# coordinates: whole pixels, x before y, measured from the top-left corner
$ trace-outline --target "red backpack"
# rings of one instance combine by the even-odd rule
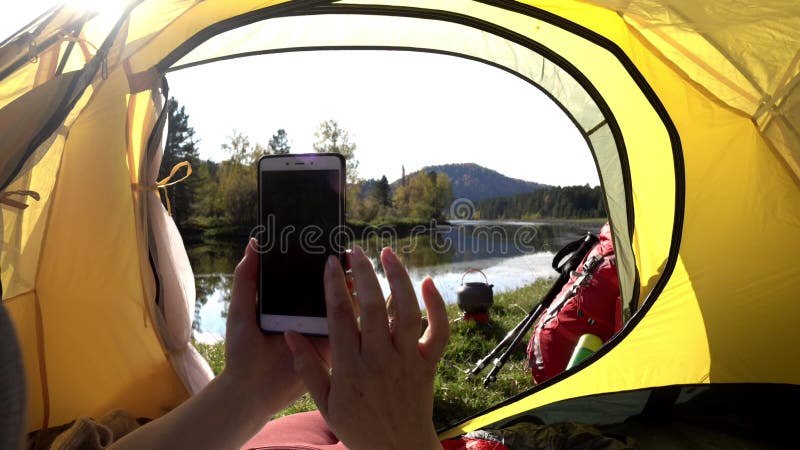
[[[581,336],[585,334],[597,335],[603,343],[607,341],[622,327],[622,317],[620,291],[610,227],[608,223],[603,226],[599,235],[599,240],[583,259],[577,270],[571,273],[568,281],[535,323],[533,333],[527,348],[533,379],[538,384],[564,371]]]

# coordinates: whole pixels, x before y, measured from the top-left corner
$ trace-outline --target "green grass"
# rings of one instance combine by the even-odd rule
[[[465,372],[473,367],[476,362],[490,352],[514,326],[520,322],[550,287],[552,280],[540,280],[530,285],[512,292],[496,295],[491,312],[491,321],[484,324],[467,321],[457,321],[451,324],[451,337],[440,364],[435,381],[435,396],[433,418],[438,429],[485,409],[524,391],[534,385],[527,365],[526,348],[529,334],[522,339],[499,374],[495,382],[484,388],[483,381],[492,366],[485,367],[475,378],[465,379]],[[451,320],[460,317],[461,313],[455,304],[448,307]]]
[[[224,343],[208,344],[193,342],[194,346],[198,351],[208,362],[214,374],[217,375],[224,369],[225,363]]]
[[[533,383],[527,365],[526,347],[529,334],[524,337],[498,375],[498,379],[487,388],[481,384],[491,368],[487,367],[474,378],[466,379],[465,372],[497,345],[509,331],[522,320],[533,306],[550,287],[552,280],[539,280],[532,284],[512,292],[496,295],[491,312],[491,320],[484,324],[460,320],[461,312],[456,305],[448,305],[448,313],[451,320],[451,337],[439,366],[435,381],[433,420],[437,428],[441,428],[487,408],[532,387]],[[224,345],[220,343],[211,345],[194,343],[198,350],[209,362],[215,374],[219,374],[224,367]],[[312,410],[316,408],[309,395],[305,395],[280,413],[278,417],[295,413]]]

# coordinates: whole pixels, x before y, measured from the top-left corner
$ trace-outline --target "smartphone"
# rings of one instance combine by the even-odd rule
[[[345,247],[336,237],[344,228],[345,198],[345,160],[341,155],[330,153],[270,155],[262,157],[258,163],[259,226],[257,235],[259,251],[258,321],[262,331],[268,333],[281,333],[289,330],[312,335],[328,335],[323,279],[325,263],[329,255],[337,256],[344,267]]]

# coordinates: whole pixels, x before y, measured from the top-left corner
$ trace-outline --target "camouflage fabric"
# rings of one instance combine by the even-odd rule
[[[578,450],[623,450],[638,449],[639,447],[633,439],[623,436],[605,434],[592,426],[576,423],[560,423],[545,425],[523,422],[499,430],[479,430],[468,433],[464,437],[492,440],[502,443],[510,450],[559,450],[563,449]]]

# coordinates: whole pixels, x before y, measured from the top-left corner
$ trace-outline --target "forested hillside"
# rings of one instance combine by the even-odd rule
[[[539,183],[512,178],[490,169],[473,163],[461,163],[430,166],[425,167],[418,172],[425,173],[433,172],[446,174],[451,181],[453,198],[466,198],[473,202],[477,202],[484,199],[496,197],[509,196],[532,191],[547,186]],[[402,180],[398,180],[391,184],[395,186]],[[411,175],[418,173],[414,171]]]
[[[539,189],[533,192],[507,197],[501,197],[481,200],[475,205],[480,219],[513,219],[532,220],[544,218],[574,219],[589,218],[602,218],[606,217],[602,190],[599,186],[595,187],[583,186],[550,187]]]

